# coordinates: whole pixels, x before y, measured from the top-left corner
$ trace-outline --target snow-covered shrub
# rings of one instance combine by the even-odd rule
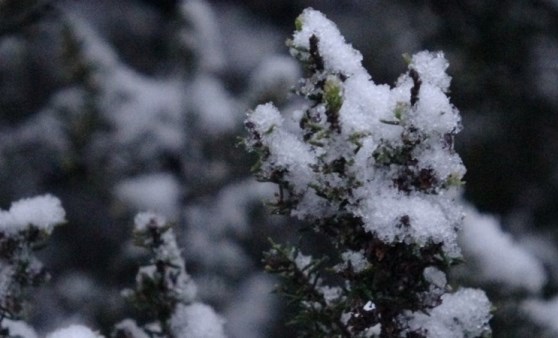
[[[45,195],[15,201],[8,210],[0,210],[0,336],[9,336],[19,334],[21,326],[11,321],[22,319],[26,309],[24,301],[28,294],[28,288],[40,286],[48,278],[48,274],[38,259],[34,256],[33,252],[41,247],[52,233],[54,227],[65,222],[65,212],[59,200],[51,195]]]
[[[309,228],[328,240],[333,252],[329,257],[315,258],[302,254],[298,248],[275,244],[265,257],[266,269],[282,276],[285,282],[280,291],[287,295],[298,309],[293,320],[305,334],[312,336],[345,337],[391,336],[436,337],[476,337],[489,333],[490,303],[482,291],[470,289],[452,290],[446,279],[446,272],[462,257],[456,238],[464,216],[459,201],[459,188],[465,169],[453,146],[453,138],[461,129],[459,113],[446,96],[451,79],[446,73],[448,63],[442,53],[420,52],[408,60],[408,72],[400,77],[394,87],[375,84],[361,64],[362,55],[346,43],[334,24],[318,11],[307,9],[296,19],[296,30],[289,44],[291,53],[306,66],[307,76],[299,82],[295,92],[308,101],[290,116],[284,116],[271,103],[260,105],[249,113],[245,125],[250,134],[246,142],[248,149],[258,154],[259,160],[254,170],[259,180],[277,183],[279,192],[273,206],[276,213],[292,215],[307,222]]]
[[[184,260],[178,247],[175,236],[170,224],[161,216],[148,212],[137,214],[135,221],[134,236],[136,245],[146,248],[150,251],[151,257],[149,264],[141,267],[138,272],[136,279],[136,287],[132,290],[125,290],[124,295],[128,298],[138,307],[148,313],[154,321],[146,324],[144,330],[146,334],[168,338],[177,337],[219,338],[224,337],[223,328],[224,321],[215,313],[211,307],[196,301],[196,287],[190,276],[186,273]],[[133,327],[140,332],[129,319],[117,326],[117,332],[139,338],[144,336],[126,331]]]

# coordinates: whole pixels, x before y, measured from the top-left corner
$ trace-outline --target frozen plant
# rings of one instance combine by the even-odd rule
[[[225,337],[223,329],[224,320],[209,306],[196,301],[196,287],[190,276],[186,273],[184,261],[177,245],[175,236],[170,224],[161,216],[148,212],[137,214],[135,221],[134,235],[136,244],[149,250],[152,257],[149,264],[141,267],[136,277],[136,286],[134,290],[125,290],[124,295],[133,301],[137,307],[147,312],[156,321],[145,324],[141,329],[133,320],[126,320],[117,325],[115,336],[120,337],[132,337],[136,338],[153,337],[163,337],[167,338],[180,337],[209,338],[220,338]]]
[[[8,210],[0,210],[0,337],[11,337],[18,334],[11,331],[21,331],[21,325],[14,325],[13,320],[21,320],[25,312],[24,299],[28,288],[38,286],[48,278],[48,274],[36,257],[32,253],[39,248],[51,234],[54,227],[65,221],[65,212],[57,198],[50,195],[45,195],[15,201]]]
[[[307,74],[294,90],[308,102],[290,116],[285,116],[271,103],[261,105],[249,113],[245,124],[249,134],[246,146],[260,157],[254,171],[260,180],[276,183],[279,188],[273,212],[294,216],[308,223],[308,228],[326,238],[332,250],[328,257],[317,258],[302,254],[299,248],[274,244],[264,259],[267,270],[281,275],[285,282],[279,289],[287,295],[297,309],[293,319],[303,336],[312,337],[476,337],[489,334],[490,304],[483,291],[470,289],[451,290],[445,274],[461,257],[457,236],[464,216],[457,197],[465,169],[453,146],[453,138],[461,129],[459,113],[446,96],[451,79],[446,73],[448,63],[442,53],[421,52],[408,59],[408,71],[399,78],[394,87],[375,84],[361,64],[362,56],[345,41],[334,24],[318,11],[307,9],[295,20],[296,30],[289,43],[291,54],[304,64]]]

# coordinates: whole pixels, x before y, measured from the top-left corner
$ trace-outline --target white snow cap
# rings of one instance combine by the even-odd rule
[[[81,325],[72,325],[66,328],[60,329],[46,336],[46,338],[104,338],[85,326]]]
[[[44,231],[51,232],[54,226],[59,224],[65,222],[65,212],[61,205],[60,200],[52,195],[47,194],[45,195],[23,199],[13,202],[9,210],[6,211],[0,210],[0,231],[7,232],[12,234],[25,229],[30,226],[35,226]]]
[[[422,51],[414,55],[413,55],[410,66],[417,71],[423,83],[428,83],[439,88],[445,93],[449,87],[451,80],[451,76],[447,75],[446,70],[449,66],[448,62],[445,58],[443,52],[439,52],[433,53],[425,51]]]
[[[218,315],[214,311],[211,307],[202,303],[195,303],[188,305],[179,305],[175,311],[171,319],[171,329],[177,338],[225,338],[226,336],[223,329],[224,320]]]
[[[310,50],[310,45],[309,40],[314,34],[318,39],[318,46],[324,62],[325,69],[334,73],[341,73],[347,75],[358,73],[364,71],[361,63],[362,59],[362,55],[350,45],[346,43],[335,24],[329,20],[320,12],[309,8],[304,10],[297,20],[302,22],[301,30],[295,32],[292,40],[294,47],[306,50]]]

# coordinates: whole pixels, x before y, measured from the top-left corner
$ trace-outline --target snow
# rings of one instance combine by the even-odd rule
[[[303,271],[306,275],[308,272],[308,266],[309,268],[313,261],[313,259],[311,255],[305,255],[300,252],[296,252],[296,256],[293,256],[293,261],[296,266],[298,270]]]
[[[426,83],[421,85],[418,103],[416,109],[413,113],[411,119],[412,123],[427,134],[436,133],[440,135],[456,130],[460,127],[460,117],[455,108],[450,103],[448,98],[440,89]]]
[[[249,115],[247,121],[253,124],[255,130],[262,135],[270,132],[273,128],[282,126],[284,121],[282,116],[278,109],[271,103],[265,103],[267,104],[260,105],[252,112]]]
[[[410,66],[417,71],[423,84],[429,84],[439,88],[443,93],[447,92],[451,81],[451,77],[446,72],[449,65],[442,52],[433,53],[425,51],[420,51],[412,57]]]
[[[23,199],[13,202],[9,210],[5,211],[0,211],[0,231],[12,234],[26,229],[30,226],[34,226],[50,234],[54,226],[65,222],[65,212],[61,205],[60,200],[52,195],[47,194],[45,195]]]
[[[182,191],[178,180],[173,174],[165,172],[155,172],[125,179],[117,184],[114,189],[114,193],[119,200],[129,205],[132,209],[139,210],[152,210],[161,214],[171,219],[177,218],[179,211],[180,199]]]
[[[12,337],[25,338],[37,338],[39,337],[33,328],[23,321],[19,321],[7,319],[3,319],[2,326],[8,328]]]
[[[69,15],[69,22],[72,26],[72,30],[80,44],[85,63],[94,69],[92,76],[99,102],[98,106],[103,116],[114,128],[109,135],[105,135],[101,141],[125,148],[134,145],[134,151],[138,156],[152,158],[154,153],[166,151],[171,152],[178,152],[186,140],[184,132],[186,108],[184,83],[178,79],[168,78],[162,79],[144,76],[123,64],[113,50],[92,28],[88,26],[85,20]]]
[[[214,11],[207,1],[195,0],[181,1],[180,7],[180,11],[182,15],[187,22],[188,29],[183,29],[181,36],[182,44],[189,48],[193,49],[197,54],[197,59],[200,64],[198,65],[202,71],[215,72],[219,71],[225,66],[226,62],[222,45],[220,28],[217,24],[219,21],[216,16]]]
[[[355,273],[359,273],[363,271],[370,266],[364,254],[364,249],[358,252],[350,250],[342,253],[341,257],[344,262],[343,266],[340,268],[346,268],[350,262],[352,268]]]
[[[309,40],[314,34],[318,39],[318,44],[321,55],[323,57],[325,69],[333,73],[341,73],[347,76],[363,72],[363,68],[361,64],[362,59],[362,55],[345,42],[344,38],[340,33],[334,23],[329,20],[320,12],[310,9],[305,9],[298,19],[302,22],[302,28],[294,33],[292,43],[294,48],[299,49],[310,50],[310,45]]]
[[[361,215],[365,221],[365,228],[369,231],[374,233],[382,240],[386,242],[402,242],[409,243],[413,242],[423,246],[430,243],[442,243],[447,254],[453,257],[459,256],[459,249],[457,245],[457,234],[453,226],[459,226],[461,219],[460,207],[455,204],[453,212],[449,212],[443,205],[442,197],[428,196],[422,196],[418,194],[404,194],[391,188],[377,186],[371,185],[372,189],[362,195],[367,196],[361,204],[356,207],[355,213]],[[408,218],[409,225],[401,225],[401,218]]]
[[[293,182],[296,189],[301,191],[305,190],[313,175],[310,167],[315,161],[315,156],[312,152],[311,148],[298,137],[287,131],[283,130],[284,120],[277,109],[271,104],[265,104],[257,107],[248,117],[247,124],[252,124],[255,131],[262,135],[262,142],[270,148],[270,165],[280,168],[287,169],[287,174]]]
[[[518,289],[535,293],[541,291],[547,280],[545,270],[541,262],[530,252],[518,244],[510,234],[503,232],[499,222],[495,217],[480,213],[472,207],[468,207],[460,239],[460,243],[466,259],[470,259],[475,266],[476,276],[481,280],[496,283],[509,289]]]
[[[381,119],[388,120],[392,120],[395,107],[395,103],[391,98],[391,92],[389,86],[385,85],[376,85],[370,81],[369,75],[365,73],[361,73],[346,80],[344,84],[343,99],[343,104],[340,111],[340,120],[343,126],[342,131],[348,135],[355,133],[371,133],[375,139],[380,139],[391,140],[396,139],[401,134],[402,128],[398,126],[392,126],[379,123]]]
[[[143,338],[149,338],[149,337],[137,324],[134,320],[128,319],[126,319],[115,325],[115,329],[119,332],[123,332],[124,336],[124,337]]]
[[[47,335],[46,338],[101,338],[104,337],[94,332],[90,329],[84,326],[80,325],[74,325],[67,326],[67,328],[59,329],[54,332]]]
[[[319,288],[316,289],[322,294],[323,298],[328,306],[329,306],[333,305],[339,301],[343,294],[343,290],[339,287],[332,287],[325,285],[317,287]]]
[[[552,337],[558,335],[558,321],[556,320],[558,317],[558,297],[555,297],[548,300],[533,299],[529,299],[521,303],[520,306],[521,311],[530,319],[535,323],[544,328],[551,333]]]
[[[466,170],[460,157],[456,154],[448,154],[444,150],[442,145],[438,144],[428,144],[428,148],[422,149],[419,160],[419,165],[424,168],[429,168],[433,169],[438,179],[443,181],[447,179],[451,176],[458,177],[464,177]]]
[[[190,86],[188,91],[190,100],[190,105],[192,110],[199,119],[199,127],[202,133],[207,133],[211,135],[220,134],[231,131],[240,124],[241,117],[239,105],[229,94],[225,89],[221,81],[217,77],[206,75],[198,75]]]
[[[423,273],[425,280],[439,288],[443,288],[445,287],[447,283],[447,279],[445,273],[435,267],[426,267]]]
[[[222,338],[226,337],[223,329],[224,321],[210,306],[200,303],[195,303],[188,305],[178,305],[177,308],[171,318],[170,323],[171,330],[177,338],[187,338],[191,337],[200,338]]]
[[[483,333],[488,330],[488,322],[491,317],[490,313],[491,305],[483,291],[475,289],[460,289],[452,294],[444,294],[442,297],[442,303],[433,309],[427,314],[420,312],[412,313],[409,317],[403,320],[409,320],[409,330],[414,331],[425,332],[427,338],[469,338],[482,336]]]
[[[375,309],[376,308],[375,304],[371,301],[369,301],[363,306],[363,310],[369,312],[367,311],[371,311]]]
[[[113,136],[116,143],[123,147],[133,144],[142,157],[152,157],[152,154],[163,151],[176,152],[180,150],[185,141],[184,127],[186,110],[185,106],[184,85],[178,80],[155,79],[146,77],[122,66],[118,66],[103,80],[103,94],[101,106],[105,118],[115,126],[116,132]]]

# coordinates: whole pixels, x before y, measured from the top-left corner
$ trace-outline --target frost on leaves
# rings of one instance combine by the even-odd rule
[[[471,338],[488,332],[489,304],[485,296],[465,297],[470,291],[452,294],[444,273],[461,257],[456,237],[463,218],[462,211],[456,199],[465,168],[453,148],[453,138],[461,129],[459,113],[446,96],[451,78],[446,73],[448,63],[442,53],[420,52],[409,59],[408,72],[399,78],[394,87],[375,84],[361,63],[362,55],[346,43],[334,24],[317,11],[306,9],[296,21],[296,30],[289,42],[291,52],[307,69],[307,75],[294,90],[308,102],[291,116],[285,116],[271,103],[258,106],[249,114],[245,124],[250,135],[245,142],[249,150],[260,155],[254,170],[259,180],[277,183],[280,190],[274,212],[291,215],[312,223],[312,228],[326,235],[337,250],[337,257],[317,263],[312,259],[302,269],[292,248],[275,245],[265,258],[268,270],[279,273],[287,282],[283,291],[299,304],[298,319],[306,320],[305,332],[310,336],[317,334],[339,337],[363,337],[378,334],[382,337],[406,336],[419,337],[435,337],[428,331],[433,325],[430,321],[409,320],[409,313],[430,313],[434,322],[437,317],[433,315],[454,298],[481,314],[460,325],[453,325],[450,329]],[[329,286],[317,276],[333,272],[335,276],[326,280],[341,281]],[[328,302],[322,290],[339,290]],[[473,331],[468,325],[482,328]]]

